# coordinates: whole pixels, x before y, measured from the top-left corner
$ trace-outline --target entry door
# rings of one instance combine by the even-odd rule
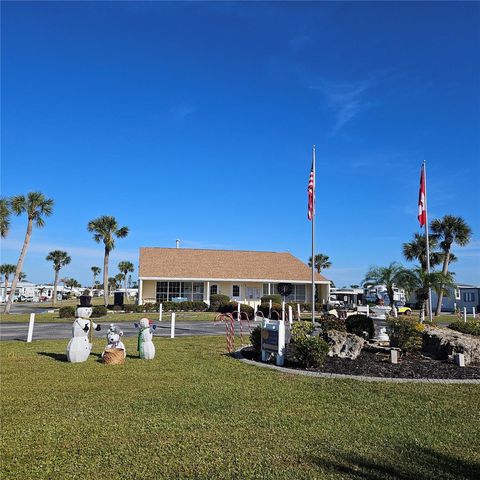
[[[248,287],[246,289],[246,296],[247,300],[259,300],[261,297],[261,293],[260,288],[256,288]]]

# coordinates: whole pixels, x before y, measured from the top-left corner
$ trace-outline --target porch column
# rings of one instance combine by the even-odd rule
[[[141,279],[139,279],[138,288],[138,305],[143,305],[143,300],[142,295],[143,291],[143,280]]]
[[[206,283],[206,295],[204,295],[205,299],[205,301],[209,307],[210,305],[210,283],[208,280]]]

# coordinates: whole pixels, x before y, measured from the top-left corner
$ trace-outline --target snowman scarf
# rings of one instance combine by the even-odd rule
[[[142,335],[143,331],[149,328],[150,327],[145,327],[147,328],[140,328],[139,331],[137,345],[137,351],[140,352],[143,350],[144,339],[143,339]]]

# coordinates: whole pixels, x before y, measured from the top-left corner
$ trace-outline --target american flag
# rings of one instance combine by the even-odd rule
[[[421,170],[420,185],[418,205],[418,218],[421,228],[426,224],[426,204],[425,206],[426,200],[426,193],[425,176],[424,167],[423,165]]]
[[[308,220],[312,220],[314,214],[315,204],[315,175],[314,164],[312,160],[312,165],[309,179],[307,191],[308,191]]]

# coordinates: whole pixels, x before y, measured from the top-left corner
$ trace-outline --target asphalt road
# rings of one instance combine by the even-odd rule
[[[198,336],[221,335],[225,334],[225,324],[221,323],[190,321],[176,321],[175,336]],[[60,339],[67,339],[71,337],[73,321],[66,323],[39,323],[34,326],[33,336],[33,340]],[[0,324],[0,340],[16,340],[25,341],[27,337],[28,327],[28,322],[22,323],[10,323]],[[130,322],[121,322],[117,323],[124,333],[125,337],[138,336],[138,330],[134,326],[134,321]],[[171,326],[170,322],[158,323],[154,336],[169,337]],[[106,338],[107,331],[109,325],[105,323],[100,331],[94,331],[94,337],[101,338]],[[248,330],[247,325],[243,321],[243,332],[248,338]],[[237,329],[238,323],[236,323],[236,334],[240,332]]]
[[[11,314],[20,314],[37,313],[37,314],[41,313],[45,313],[50,310],[52,310],[52,306],[38,306],[38,303],[33,304],[31,303],[16,303],[16,302],[12,304],[11,310]],[[5,303],[0,306],[0,312],[3,312],[5,307]]]

